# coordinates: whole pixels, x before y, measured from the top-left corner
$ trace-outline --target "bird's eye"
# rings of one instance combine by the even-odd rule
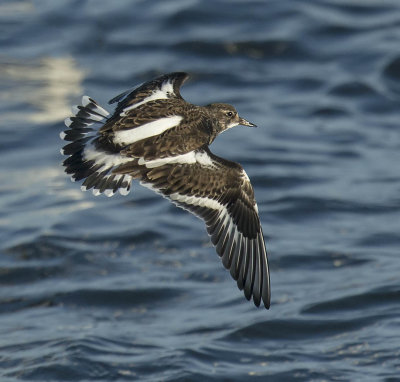
[[[225,114],[229,117],[232,117],[233,116],[233,112],[231,111],[229,111]]]

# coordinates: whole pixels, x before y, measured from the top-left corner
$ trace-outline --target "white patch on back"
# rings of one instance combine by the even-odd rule
[[[122,130],[115,132],[114,139],[114,144],[124,145],[128,145],[141,140],[154,136],[158,135],[178,125],[183,118],[180,116],[171,116],[169,117],[165,117],[128,130]]]

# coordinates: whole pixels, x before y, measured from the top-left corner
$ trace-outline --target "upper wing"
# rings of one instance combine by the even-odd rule
[[[104,124],[99,130],[99,134],[106,136],[113,133],[112,141],[121,146],[126,146],[139,140],[160,134],[167,130],[180,125],[183,119],[183,115],[186,109],[194,106],[185,102],[180,94],[180,88],[183,83],[188,77],[187,73],[177,72],[161,76],[151,81],[147,82],[135,89],[122,94],[111,100],[110,103],[118,102],[117,106],[113,114]]]
[[[179,206],[191,212],[204,220],[213,243],[225,267],[229,269],[239,288],[243,290],[247,299],[253,298],[255,305],[259,307],[261,299],[267,309],[270,304],[270,286],[268,262],[262,230],[252,187],[248,178],[241,166],[233,162],[227,161],[212,154],[206,147],[205,149],[197,150],[178,156],[152,160],[138,159],[122,165],[114,171],[118,174],[128,174],[134,178],[140,179],[142,184],[162,194]]]
[[[131,89],[115,97],[109,101],[109,105],[118,102],[114,115],[123,116],[129,111],[134,109],[145,103],[159,99],[170,99],[174,98],[178,99],[182,99],[180,92],[180,88],[185,81],[189,78],[188,74],[183,72],[176,72],[164,75],[163,75],[153,80],[149,81],[134,89]]]

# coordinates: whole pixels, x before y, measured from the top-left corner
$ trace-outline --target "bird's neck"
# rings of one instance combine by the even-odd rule
[[[225,129],[219,122],[216,118],[212,118],[212,123],[210,133],[209,144],[210,144],[215,140],[217,136],[225,130]]]

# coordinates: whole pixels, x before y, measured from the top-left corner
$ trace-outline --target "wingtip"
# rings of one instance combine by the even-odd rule
[[[265,309],[269,310],[270,308],[270,299],[269,295],[265,300],[261,295],[258,299],[253,293],[253,302],[256,307],[259,308],[263,306]],[[247,299],[247,296],[246,297]]]
[[[268,290],[268,294],[266,298],[262,297],[263,304],[265,308],[265,309],[269,310],[270,308],[270,294]]]
[[[176,71],[178,72],[172,72],[161,76],[155,79],[155,80],[160,79],[166,79],[171,78],[174,80],[178,80],[182,81],[179,83],[181,84],[191,77],[190,76],[187,72],[180,71]]]
[[[179,78],[180,78],[182,82],[180,83],[182,84],[190,78],[190,75],[186,72],[181,71],[173,73]]]
[[[190,78],[190,75],[188,73],[184,72],[175,72],[168,75],[166,76],[168,77],[172,77],[174,84],[174,89],[177,95],[179,96],[180,93],[179,92],[180,87]]]

